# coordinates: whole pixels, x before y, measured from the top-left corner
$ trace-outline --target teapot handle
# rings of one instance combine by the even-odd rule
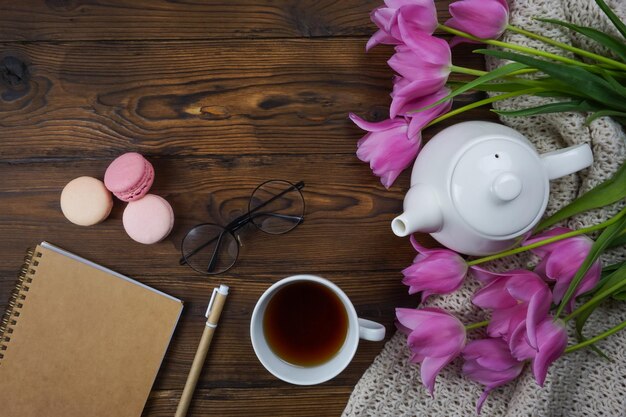
[[[593,155],[589,144],[580,144],[574,146],[542,154],[541,158],[549,179],[552,180],[581,170],[590,166],[593,162]]]

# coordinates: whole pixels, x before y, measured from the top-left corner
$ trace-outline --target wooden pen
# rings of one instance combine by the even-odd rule
[[[175,417],[182,417],[186,416],[198,379],[207,355],[209,347],[225,302],[229,287],[225,285],[221,285],[214,289],[206,313],[207,321],[197,350],[176,412]]]

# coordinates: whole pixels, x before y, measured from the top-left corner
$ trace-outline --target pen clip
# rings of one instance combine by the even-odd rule
[[[216,296],[218,291],[218,288],[214,288],[208,305],[207,310],[205,314],[205,317],[208,319]]]

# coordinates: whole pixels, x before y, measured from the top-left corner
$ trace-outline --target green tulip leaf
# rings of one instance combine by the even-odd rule
[[[610,110],[601,110],[596,112],[591,115],[585,120],[585,124],[589,125],[591,122],[601,117],[609,116],[618,117],[626,117],[626,112],[621,112]]]
[[[612,287],[618,284],[626,278],[626,262],[621,262],[623,263],[613,265],[615,268],[602,282],[601,281],[593,292],[595,294],[599,294]],[[577,338],[580,343],[586,340],[583,334],[583,328],[588,319],[593,312],[603,300],[604,297],[593,302],[590,306],[575,317],[575,326]],[[601,356],[606,359],[611,360],[601,351],[592,345],[592,349]],[[620,293],[619,289],[617,293],[612,296],[614,297]]]
[[[595,0],[597,4],[607,16],[622,35],[622,36],[626,38],[626,26],[620,19],[608,6],[603,0]]]
[[[581,97],[564,92],[555,90],[556,91],[552,91],[538,92],[534,94],[535,96],[542,97],[564,98],[571,98],[575,100],[581,100]]]
[[[613,270],[604,278],[598,284],[594,293],[598,294],[620,283],[626,281],[626,261],[615,265],[617,268]],[[612,294],[613,298],[619,295],[623,296],[626,290],[626,286],[618,290]]]
[[[621,60],[626,61],[626,44],[617,38],[595,29],[587,27],[575,25],[570,23],[554,19],[548,19],[538,18],[537,20],[562,26],[579,33],[599,43],[615,53]]]
[[[594,345],[593,344],[589,346],[588,347],[595,352],[601,357],[610,362],[614,362],[615,361],[608,356],[601,350]],[[585,316],[583,324],[584,326],[584,324],[593,311],[594,310],[589,310],[584,312],[576,319],[581,318]],[[578,343],[581,343],[586,341],[587,339],[583,334],[576,331],[576,335]]]
[[[583,68],[551,62],[516,53],[496,50],[479,49],[474,52],[476,52],[502,59],[514,61],[536,68],[556,79],[564,83],[569,85],[570,90],[575,91],[583,96],[603,104],[611,109],[626,111],[626,97],[620,94],[603,78]]]
[[[582,332],[583,328],[587,321],[590,316],[597,307],[600,304],[598,303],[579,314],[575,319],[575,323],[576,337],[579,344],[587,340]],[[591,344],[590,348],[594,351],[600,356],[607,360],[612,362],[613,360],[609,357],[597,347]]]
[[[621,235],[614,240],[609,247],[609,248],[613,248],[622,246],[626,245],[626,231],[623,231]]]
[[[626,226],[626,209],[624,209],[615,217],[619,217],[617,221],[604,229],[603,231],[593,244],[587,256],[573,278],[556,311],[556,317],[560,316],[563,310],[573,296],[577,288],[585,275],[593,264],[614,239],[618,237]]]
[[[607,81],[612,88],[614,88],[617,93],[625,97],[626,97],[626,88],[621,84],[605,69],[600,69],[601,74],[603,78]]]
[[[622,267],[622,266],[626,264],[626,261],[622,261],[617,263],[605,266],[602,269],[602,274],[603,278],[611,274],[616,270]]]
[[[570,111],[579,111],[586,112],[598,110],[597,107],[585,100],[580,100],[576,101],[570,101],[551,103],[544,105],[517,110],[506,111],[504,110],[491,110],[499,115],[508,116],[526,116],[551,113]]]
[[[586,99],[586,95],[580,93],[573,89],[567,84],[555,78],[543,76],[536,78],[531,81],[524,81],[527,85],[535,87],[544,88],[546,92],[540,91],[533,94],[537,96],[556,97],[564,98],[567,97],[577,100]]]
[[[613,297],[615,300],[622,301],[626,301],[626,290],[619,292],[613,295]]]
[[[612,177],[576,199],[566,206],[544,220],[536,227],[535,232],[540,231],[574,215],[580,213],[596,208],[602,207],[626,198],[626,162],[619,169]]]
[[[580,100],[587,97],[573,89],[572,89],[570,85],[552,77],[540,77],[533,80],[536,86],[544,88],[550,91],[556,91],[561,92],[563,96],[575,98]]]

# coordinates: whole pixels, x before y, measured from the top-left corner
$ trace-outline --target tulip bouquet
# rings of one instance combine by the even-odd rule
[[[482,285],[473,295],[472,304],[490,313],[490,319],[484,322],[464,324],[452,314],[440,308],[397,309],[397,326],[406,335],[413,362],[420,363],[422,381],[432,395],[436,377],[442,368],[458,357],[463,357],[463,374],[486,387],[477,404],[478,413],[490,391],[518,377],[528,363],[538,384],[543,385],[550,365],[565,353],[588,347],[603,355],[594,343],[626,327],[626,322],[587,339],[582,332],[585,322],[599,304],[609,298],[626,302],[626,261],[602,267],[599,257],[605,250],[626,244],[626,208],[603,223],[577,230],[553,226],[573,215],[621,201],[626,197],[626,168],[623,164],[616,174],[540,223],[518,248],[479,259],[468,260],[451,250],[424,248],[412,236],[411,241],[418,254],[412,264],[402,272],[410,294],[421,293],[422,301],[435,294],[449,294],[460,288],[469,274]],[[433,0],[385,0],[385,5],[373,11],[371,17],[379,29],[367,43],[366,50],[383,43],[395,45],[395,52],[387,63],[396,73],[391,94],[390,119],[373,124],[350,113],[351,120],[368,133],[358,142],[357,157],[367,162],[386,188],[390,187],[401,172],[411,164],[420,150],[423,129],[469,109],[517,96],[530,94],[553,98],[554,102],[542,106],[498,113],[513,116],[523,116],[553,112],[580,111],[590,113],[587,122],[608,115],[621,124],[626,124],[626,44],[624,40],[591,28],[554,20],[543,20],[579,33],[604,46],[612,56],[603,56],[556,41],[511,25],[507,0],[462,0],[451,3],[449,9],[452,18],[444,24],[439,24]],[[479,49],[474,52],[512,61],[498,69],[488,72],[451,65],[451,47],[461,42],[483,43],[500,49]],[[481,263],[531,250],[540,260],[533,270],[521,269],[496,274],[480,267]],[[574,53],[580,60],[497,40],[507,29]],[[452,110],[454,98],[469,90],[490,92],[492,97]],[[595,1],[625,39],[626,27],[602,0]],[[487,338],[468,341],[467,332],[485,327]],[[573,322],[579,343],[570,345],[566,325]],[[476,78],[466,82],[451,81],[452,73],[467,74]],[[454,35],[450,43],[433,35],[436,29]],[[586,235],[599,232],[595,241]]]

